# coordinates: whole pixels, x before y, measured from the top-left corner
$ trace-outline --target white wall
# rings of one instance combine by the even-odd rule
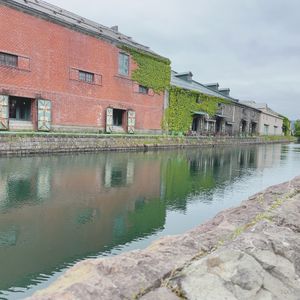
[[[283,135],[282,129],[283,123],[283,119],[281,119],[281,118],[262,111],[260,115],[259,128],[259,134],[262,135]]]

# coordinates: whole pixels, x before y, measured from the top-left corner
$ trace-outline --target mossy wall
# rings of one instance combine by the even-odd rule
[[[171,63],[168,59],[149,54],[149,53],[137,50],[126,46],[123,46],[120,48],[130,54],[132,58],[136,63],[138,67],[133,71],[132,75],[132,79],[141,85],[149,88],[153,89],[154,92],[158,94],[165,91],[170,85],[171,75]]]
[[[200,111],[206,113],[212,118],[217,112],[219,103],[230,103],[229,101],[222,98],[211,96],[195,91],[187,90],[182,88],[171,86],[169,90],[169,106],[166,111],[163,124],[164,129],[166,130],[178,132],[187,132],[191,128],[193,117],[193,111]]]

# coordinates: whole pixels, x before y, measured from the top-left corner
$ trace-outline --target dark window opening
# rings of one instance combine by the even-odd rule
[[[197,131],[198,127],[198,119],[196,116],[194,119],[193,117],[192,127],[192,131]]]
[[[18,56],[6,53],[0,52],[0,64],[3,65],[15,67],[19,66],[18,65]]]
[[[30,121],[31,119],[31,103],[32,103],[31,99],[18,97],[10,97],[9,102],[9,118],[12,119],[20,120],[25,121]]]
[[[123,112],[124,112],[123,110],[115,109],[113,111],[113,125],[116,126],[122,126]]]
[[[216,131],[217,133],[221,133],[223,128],[223,118],[217,117],[216,120]]]
[[[140,85],[139,86],[139,93],[144,94],[148,94],[149,91],[148,87],[147,87]]]
[[[92,73],[87,72],[83,71],[79,71],[79,80],[82,81],[89,83],[93,83],[94,81],[94,74]]]
[[[247,122],[243,120],[241,122],[241,131],[242,133],[246,133],[247,126]]]
[[[225,130],[228,135],[232,135],[233,133],[233,128],[232,124],[226,124]]]
[[[251,123],[251,134],[255,134],[257,130],[257,124],[255,123]]]

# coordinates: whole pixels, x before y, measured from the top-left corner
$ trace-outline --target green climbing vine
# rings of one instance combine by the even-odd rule
[[[164,58],[155,56],[143,51],[134,49],[127,46],[123,46],[120,48],[130,54],[132,58],[136,63],[138,67],[133,71],[132,75],[132,79],[141,85],[153,89],[154,92],[158,94],[163,91],[170,86],[171,69],[170,65],[171,63],[169,59]]]
[[[284,133],[285,136],[287,136],[291,135],[291,124],[290,120],[286,117],[282,115],[280,116],[283,117],[283,124],[282,129]]]
[[[200,111],[206,113],[212,118],[217,112],[219,103],[229,103],[229,101],[218,97],[211,96],[195,91],[187,90],[180,88],[172,86],[169,90],[169,106],[165,113],[163,126],[165,130],[173,131],[178,132],[187,132],[190,128],[192,123],[193,117],[192,111]]]

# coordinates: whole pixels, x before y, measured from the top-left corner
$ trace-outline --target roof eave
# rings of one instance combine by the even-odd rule
[[[127,40],[123,41],[117,38],[109,36],[103,33],[102,34],[99,28],[99,33],[90,29],[81,26],[67,21],[60,18],[24,4],[17,2],[13,0],[0,0],[0,4],[7,6],[32,15],[37,16],[43,19],[60,25],[76,31],[104,40],[108,42],[117,46],[127,46],[137,50],[142,51],[153,56],[163,59],[169,59],[158,54],[151,50],[147,47],[134,41]],[[129,38],[124,35],[120,34],[124,39]],[[99,24],[99,26],[105,27],[104,26]]]

